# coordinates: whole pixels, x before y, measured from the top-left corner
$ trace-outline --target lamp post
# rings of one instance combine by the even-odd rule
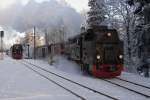
[[[1,44],[1,59],[3,59],[3,43],[4,31],[0,31]]]

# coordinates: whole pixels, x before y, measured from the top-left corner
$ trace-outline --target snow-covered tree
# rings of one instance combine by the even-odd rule
[[[144,68],[148,67],[148,60],[150,56],[149,51],[149,47],[150,33],[149,35],[150,29],[150,1],[148,0],[128,0],[128,4],[134,7],[134,13],[136,17],[136,24],[134,30],[133,28],[134,32],[132,33],[132,37],[134,37],[133,46],[132,53],[135,54],[135,56],[134,54],[136,60],[135,60],[138,66],[142,66]],[[148,68],[145,73],[145,76],[148,76]],[[140,60],[137,60],[138,59]]]
[[[126,0],[105,0],[105,4],[106,12],[107,12],[105,16],[106,16],[105,23],[107,23],[107,25],[111,28],[115,28],[119,32],[120,40],[121,38],[124,42],[124,53],[125,57],[124,55],[124,60],[126,68],[125,67],[126,71],[130,71],[135,68],[133,68],[128,66],[132,65],[131,54],[132,48],[131,43],[132,45],[131,40],[132,40],[131,37],[132,30],[134,26],[135,22],[135,18],[133,12],[132,14],[133,9],[131,9],[131,8],[127,3],[126,5]]]
[[[95,26],[100,25],[103,23],[103,22],[105,18],[105,12],[106,14],[105,9],[104,0],[89,0],[90,11],[88,13],[88,18],[87,22],[89,26],[92,26],[90,27],[97,25]]]

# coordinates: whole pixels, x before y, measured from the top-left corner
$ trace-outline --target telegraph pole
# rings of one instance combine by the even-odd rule
[[[45,43],[48,49],[48,38],[47,29],[45,29]]]
[[[28,58],[30,58],[30,54],[29,47],[31,45],[27,44],[28,50]]]
[[[36,59],[36,35],[34,34],[36,34],[35,30],[36,32],[35,28],[35,26],[33,30],[34,43],[34,59]]]

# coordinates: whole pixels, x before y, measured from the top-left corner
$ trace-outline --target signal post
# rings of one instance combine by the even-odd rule
[[[3,43],[4,31],[0,31],[1,44],[0,51],[0,59],[3,60],[3,55],[4,57],[3,53],[4,49],[3,51]]]

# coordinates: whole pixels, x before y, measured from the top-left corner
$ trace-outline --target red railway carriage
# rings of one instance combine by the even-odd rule
[[[11,54],[12,58],[17,59],[22,59],[23,57],[23,48],[21,44],[14,44],[11,48]]]

